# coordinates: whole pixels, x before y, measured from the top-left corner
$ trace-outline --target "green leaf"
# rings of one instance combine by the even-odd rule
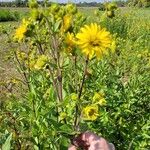
[[[61,143],[60,144],[61,150],[66,150],[69,144],[69,139],[63,136],[61,139]]]
[[[36,144],[38,144],[38,138],[36,136],[35,139]]]
[[[11,144],[12,134],[10,134],[7,138],[5,142],[2,146],[2,150],[10,150],[11,146]]]
[[[62,21],[60,20],[61,21],[57,21],[54,25],[54,32],[58,32],[57,31]]]
[[[35,144],[34,146],[34,150],[39,150],[39,149]]]
[[[68,134],[72,133],[73,130],[72,130],[71,126],[65,124],[63,125],[59,128],[61,132],[68,133]]]

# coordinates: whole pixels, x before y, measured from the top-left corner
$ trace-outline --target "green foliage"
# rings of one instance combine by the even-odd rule
[[[105,9],[105,5],[103,4],[101,4],[98,9],[100,10],[98,11],[104,11]]]
[[[66,12],[59,9],[59,5],[54,5],[44,12],[40,7],[36,7],[36,11],[31,13],[35,23],[27,24],[28,28],[26,38],[21,44],[19,48],[19,54],[16,46],[12,51],[19,72],[22,76],[17,80],[12,80],[8,83],[20,87],[20,95],[16,95],[12,92],[6,93],[7,101],[3,101],[3,107],[0,107],[0,121],[1,125],[0,130],[0,145],[4,145],[5,141],[11,141],[12,145],[12,149],[25,149],[29,148],[36,149],[53,149],[51,150],[67,149],[71,139],[78,133],[74,125],[75,112],[77,107],[81,111],[87,104],[91,104],[95,93],[104,93],[103,97],[106,101],[106,105],[99,107],[99,117],[93,121],[85,121],[79,119],[80,125],[80,132],[88,130],[95,132],[104,137],[114,144],[117,150],[146,150],[150,149],[149,139],[150,141],[150,114],[149,95],[150,91],[149,87],[150,65],[150,35],[149,16],[138,13],[137,9],[130,11],[123,11],[117,10],[114,18],[108,18],[106,13],[100,14],[97,18],[97,22],[103,27],[107,28],[111,32],[116,43],[115,52],[99,61],[93,58],[89,63],[86,72],[86,77],[80,99],[77,94],[80,87],[80,81],[82,81],[85,61],[82,56],[79,50],[71,54],[65,53],[60,62],[64,64],[59,69],[59,65],[55,62],[57,58],[53,59],[49,56],[57,42],[53,45],[52,41],[59,35],[60,31],[61,22],[58,18],[58,14],[63,16]],[[79,18],[74,22],[73,27],[69,27],[67,30],[72,31],[76,33],[86,20],[80,13],[75,17]],[[53,83],[60,85],[61,81],[63,84],[61,102],[59,100],[56,89]],[[55,17],[49,12],[53,11],[56,16]],[[67,48],[67,46],[62,44],[60,48],[64,47]],[[32,64],[36,63],[35,69]],[[52,67],[53,74],[50,73]],[[52,36],[50,31],[53,31]],[[8,135],[8,132],[13,134]],[[72,5],[67,8],[73,7]],[[8,140],[12,136],[12,139]]]
[[[137,55],[143,51],[142,50],[131,52],[131,48],[129,43],[124,42],[121,40],[124,44],[118,47],[118,52],[121,48],[121,52],[117,55],[110,59],[105,62],[100,63],[98,68],[102,68],[95,73],[95,78],[94,75],[90,85],[92,86],[94,91],[96,86],[98,90],[103,89],[107,96],[107,101],[108,103],[106,107],[101,109],[101,117],[96,121],[94,125],[90,125],[95,132],[99,133],[114,143],[120,149],[128,149],[131,143],[131,149],[149,149],[149,129],[145,129],[149,127],[149,117],[148,112],[150,111],[150,107],[148,104],[149,99],[148,76],[150,75],[147,71],[148,63],[147,57],[140,57]],[[134,44],[133,49],[136,49],[136,46]],[[102,78],[97,78],[98,74]],[[126,54],[130,52],[130,56]],[[146,143],[143,146],[142,143]]]
[[[150,7],[150,1],[148,0],[128,0],[128,5],[130,6],[132,6],[141,7],[139,8],[144,7],[145,8]]]
[[[20,17],[19,13],[16,11],[12,11],[5,9],[0,9],[0,22],[9,21],[17,21]]]
[[[139,10],[135,9],[137,11],[130,10],[122,12],[119,10],[117,10],[116,15],[113,19],[107,17],[105,13],[99,20],[101,25],[107,28],[116,38],[117,46],[115,55],[114,55],[107,60],[100,63],[97,68],[102,68],[95,72],[95,78],[93,78],[93,83],[91,80],[91,86],[95,88],[96,87],[104,90],[108,95],[108,104],[105,109],[102,109],[102,114],[98,121],[96,121],[92,127],[95,131],[100,133],[112,141],[117,145],[118,149],[134,149],[138,150],[143,149],[150,149],[149,138],[149,125],[149,121],[150,117],[148,113],[150,111],[149,98],[149,89],[148,82],[149,73],[150,49],[150,45],[148,41],[150,40],[150,32],[149,19],[150,19],[148,15],[144,17],[140,14]],[[101,78],[97,78],[97,76],[101,76]]]
[[[11,148],[11,144],[12,134],[10,134],[7,138],[5,142],[2,146],[2,150],[10,150]]]

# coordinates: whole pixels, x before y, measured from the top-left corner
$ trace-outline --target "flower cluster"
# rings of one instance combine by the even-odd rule
[[[96,92],[93,97],[91,104],[83,108],[82,115],[83,119],[86,120],[96,120],[99,115],[99,107],[102,107],[106,105],[106,101],[104,97],[104,94],[100,92],[98,93]]]
[[[98,112],[98,106],[96,105],[89,105],[91,106],[87,106],[83,109],[82,113],[83,115],[83,119],[88,120],[93,120],[97,119],[98,115],[99,115]]]
[[[54,101],[58,108],[58,120],[63,123],[65,121],[74,122],[75,126],[77,126],[77,118],[79,113],[81,118],[84,120],[88,120],[95,121],[99,115],[100,109],[106,105],[106,101],[103,93],[95,93],[93,97],[90,97],[90,102],[84,103],[82,105],[82,97],[84,85],[86,78],[90,72],[88,67],[88,63],[92,59],[96,58],[99,60],[103,58],[103,56],[109,54],[109,50],[114,51],[115,44],[109,31],[108,31],[97,23],[86,24],[86,19],[77,9],[75,5],[71,4],[67,4],[66,6],[62,6],[57,4],[52,4],[48,9],[42,9],[35,0],[30,3],[31,13],[29,19],[24,19],[18,29],[16,30],[14,38],[20,42],[23,42],[28,45],[29,50],[17,52],[18,62],[23,66],[24,72],[27,76],[33,73],[33,77],[40,75],[41,76],[47,76],[41,78],[48,83],[43,86],[37,88],[37,89],[45,88],[48,84],[48,88],[44,90],[42,89],[42,93],[44,91],[42,98],[47,99],[51,96],[49,84],[54,87],[55,93],[57,97],[57,105]],[[78,72],[82,71],[82,64],[79,60],[86,61],[85,69],[83,73],[83,82],[82,79],[82,73],[79,73],[78,77],[73,81],[73,85],[69,85],[63,76],[65,72],[64,68],[70,65],[71,71]],[[70,90],[69,96],[64,94],[63,89],[63,85],[66,90]],[[44,74],[48,72],[48,76]],[[64,108],[60,108],[61,105]],[[75,113],[75,118],[73,117]],[[80,80],[82,81],[80,84]],[[76,63],[73,65],[71,64]]]
[[[18,39],[16,40],[21,41],[25,36],[28,30],[28,26],[30,22],[28,20],[24,19],[23,18],[22,23],[19,27],[18,29],[17,27],[15,34],[14,39]]]

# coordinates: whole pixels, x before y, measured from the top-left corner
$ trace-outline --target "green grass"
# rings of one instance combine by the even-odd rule
[[[17,11],[11,12],[10,10],[2,9],[0,11],[0,22],[13,21],[17,21],[19,18],[20,17],[18,12]]]
[[[24,8],[21,9],[21,8],[16,9],[18,8],[1,8],[0,11],[0,22],[15,21],[21,20],[20,19],[28,14],[28,9],[26,8],[22,9]]]

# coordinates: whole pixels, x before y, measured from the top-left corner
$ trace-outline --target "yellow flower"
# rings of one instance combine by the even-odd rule
[[[24,33],[25,34],[27,30],[26,26],[23,25],[21,26],[16,30],[15,37],[14,38],[19,40],[17,41],[21,41],[24,37]]]
[[[94,55],[95,54],[98,59],[102,58],[103,54],[107,54],[108,53],[107,48],[109,48],[111,45],[112,41],[110,33],[104,28],[102,28],[98,25],[96,23],[92,23],[89,25],[85,25],[76,36],[78,40],[77,43],[82,50],[82,52],[86,55],[91,59]]]
[[[63,23],[61,29],[62,32],[67,32],[71,26],[72,22],[72,15],[68,15],[68,14],[64,16],[63,19]]]
[[[98,116],[98,106],[96,105],[90,105],[92,106],[87,106],[83,109],[82,113],[84,121],[85,120],[96,120]]]
[[[95,104],[97,104],[101,106],[102,106],[106,105],[106,101],[104,97],[104,94],[102,93],[98,93],[96,92],[93,97],[92,103],[93,102]]]
[[[69,31],[66,35],[65,39],[65,43],[67,48],[68,53],[69,51],[70,53],[75,46],[75,42],[74,35],[73,33],[69,33]]]
[[[34,68],[38,70],[43,68],[46,63],[48,59],[47,56],[43,55],[41,55],[37,60],[34,66]]]
[[[18,39],[16,40],[21,41],[24,37],[27,31],[27,26],[29,25],[29,21],[28,21],[24,19],[23,19],[22,23],[16,30],[15,34],[14,39]]]

